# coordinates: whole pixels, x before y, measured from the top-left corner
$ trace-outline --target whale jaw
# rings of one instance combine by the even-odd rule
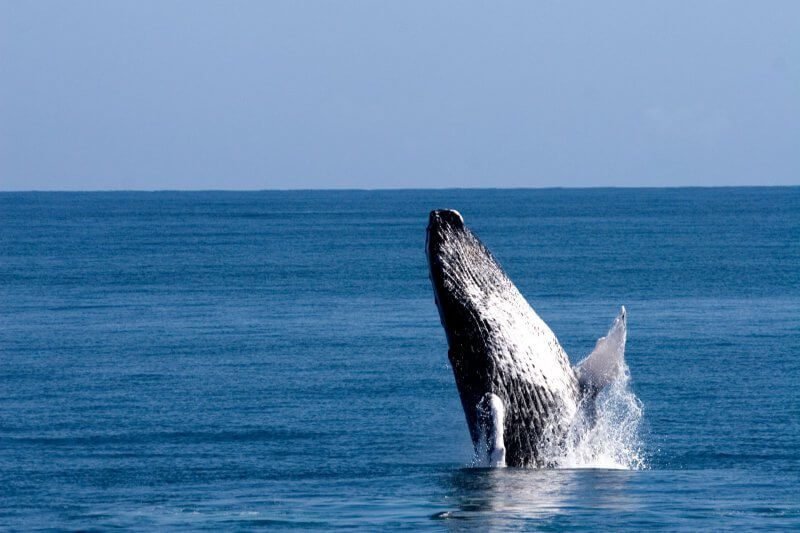
[[[502,445],[507,466],[545,466],[547,462],[541,451],[561,438],[577,410],[579,395],[578,381],[566,355],[552,331],[533,310],[485,246],[466,226],[460,214],[452,210],[437,210],[430,213],[426,246],[431,280],[440,317],[449,345],[448,354],[474,446],[477,450],[487,443],[487,435],[502,435],[503,443],[491,442],[492,447],[498,449]],[[493,412],[502,412],[502,428],[494,428],[487,433],[486,419],[487,405],[485,398],[490,398]]]

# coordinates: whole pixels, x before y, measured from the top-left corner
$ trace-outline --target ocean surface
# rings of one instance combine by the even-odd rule
[[[0,529],[204,529],[522,530],[800,529],[800,188],[661,189],[86,193],[0,193]],[[471,469],[472,451],[429,281],[424,248],[428,211],[434,208],[458,208],[560,340],[574,363],[585,356],[609,327],[621,304],[627,307],[629,386],[642,410],[632,442],[644,461],[607,469],[590,464],[553,470]]]

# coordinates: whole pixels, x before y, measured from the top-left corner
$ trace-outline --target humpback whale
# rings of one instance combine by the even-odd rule
[[[591,412],[591,404],[600,390],[622,373],[626,326],[626,315],[624,306],[607,335],[598,340],[594,350],[574,369],[553,332],[531,307],[484,244],[466,226],[463,218],[456,210],[435,210],[430,213],[426,243],[429,273],[440,318],[449,346],[448,355],[476,455],[487,466],[543,467],[554,466],[553,452],[567,445],[572,424],[581,413]]]

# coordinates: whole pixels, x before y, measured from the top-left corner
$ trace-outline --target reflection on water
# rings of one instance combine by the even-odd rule
[[[639,473],[635,471],[581,469],[577,470],[487,469],[464,468],[453,472],[442,479],[449,500],[454,508],[436,514],[431,518],[448,521],[455,529],[465,526],[483,528],[519,527],[523,522],[529,527],[535,527],[538,521],[541,526],[554,525],[562,515],[572,514],[587,509],[603,509],[626,513],[636,512],[643,505],[636,497],[636,492],[628,489],[628,483]]]

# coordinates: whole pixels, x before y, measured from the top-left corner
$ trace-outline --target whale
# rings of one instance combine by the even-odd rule
[[[452,209],[438,209],[430,212],[426,238],[426,252],[435,301],[448,343],[448,357],[462,405],[478,465],[494,467],[554,467],[559,453],[567,446],[576,421],[591,418],[593,399],[623,372],[626,335],[626,311],[623,306],[607,334],[597,341],[593,350],[578,364],[573,366],[555,334],[537,314],[507,275],[491,252],[466,225],[460,213]]]

